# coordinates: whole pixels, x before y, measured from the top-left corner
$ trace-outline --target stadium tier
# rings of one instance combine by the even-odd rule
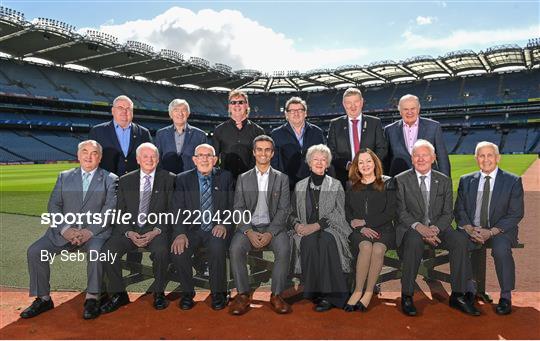
[[[168,103],[176,97],[187,100],[191,108],[190,123],[206,131],[211,139],[214,128],[227,118],[227,89],[238,88],[249,93],[251,117],[268,132],[284,123],[284,103],[293,95],[302,97],[308,104],[308,120],[326,130],[331,119],[344,114],[341,95],[348,86],[361,88],[365,99],[364,113],[380,117],[384,126],[400,118],[396,106],[401,96],[411,93],[418,96],[421,103],[421,115],[440,121],[448,150],[452,153],[473,153],[476,141],[485,140],[497,143],[503,153],[539,153],[540,146],[540,39],[533,39],[523,48],[516,45],[496,46],[477,53],[468,50],[452,52],[440,57],[420,56],[397,62],[391,61],[374,62],[368,65],[349,65],[331,69],[319,69],[303,73],[278,71],[271,75],[254,70],[233,70],[226,65],[211,63],[195,56],[186,61],[180,52],[168,50],[154,51],[153,47],[143,43],[131,41],[119,43],[117,38],[105,33],[90,30],[85,33],[77,33],[74,27],[54,20],[43,19],[27,21],[23,15],[0,6],[0,163],[21,162],[42,162],[75,159],[76,143],[86,137],[91,126],[111,119],[110,107],[115,96],[126,94],[133,100],[135,121],[149,128],[153,134],[171,122],[167,112]]]

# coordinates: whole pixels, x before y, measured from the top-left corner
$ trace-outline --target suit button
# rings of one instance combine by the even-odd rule
[[[129,161],[126,159],[124,159],[124,162],[127,163]]]

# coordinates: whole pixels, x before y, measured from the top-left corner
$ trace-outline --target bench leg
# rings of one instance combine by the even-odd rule
[[[487,303],[492,303],[492,299],[488,293],[486,293],[486,247],[481,248],[476,250],[471,251],[471,262],[473,275],[473,279],[476,281],[477,289],[477,297],[483,301]]]

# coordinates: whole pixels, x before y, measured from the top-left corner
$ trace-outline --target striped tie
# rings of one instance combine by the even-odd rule
[[[145,224],[147,219],[146,215],[148,212],[151,195],[151,185],[150,181],[151,177],[150,175],[145,175],[144,178],[145,180],[143,190],[140,194],[139,213],[138,222],[138,226],[142,228]],[[145,213],[142,216],[141,213]]]
[[[90,183],[89,178],[90,180],[90,173],[84,172],[83,171],[82,178],[83,195],[83,199],[84,199],[88,190]]]
[[[201,229],[204,231],[210,231],[212,228],[212,224],[211,220],[212,214],[212,201],[211,184],[211,180],[209,176],[205,176],[203,179],[200,198],[200,202],[202,214],[201,219]],[[209,214],[204,212],[209,210],[210,214]]]

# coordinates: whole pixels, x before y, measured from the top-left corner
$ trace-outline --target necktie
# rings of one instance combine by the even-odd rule
[[[201,229],[204,231],[210,231],[212,228],[212,204],[211,181],[209,176],[205,176],[203,179],[200,197],[200,202],[202,214],[201,217]],[[205,214],[206,211],[210,212]]]
[[[480,223],[481,227],[485,228],[488,227],[489,223],[488,218],[489,214],[489,210],[490,188],[490,176],[486,176],[483,188],[481,205],[480,218]]]
[[[145,225],[147,218],[146,216],[148,212],[151,195],[151,185],[150,181],[151,177],[149,174],[144,176],[145,181],[143,186],[143,190],[140,194],[139,211],[139,215],[137,220],[139,228]],[[145,215],[141,215],[142,212]]]
[[[90,180],[90,173],[84,172],[83,171],[82,178],[83,195],[83,199],[85,198],[87,191],[89,187],[90,183],[89,178]]]
[[[360,149],[360,143],[358,131],[358,121],[357,119],[353,119],[352,121],[351,119],[352,124],[353,134],[354,152],[355,156]]]
[[[425,180],[426,180],[426,176],[420,176],[421,181],[420,188],[421,192],[424,202],[425,205],[424,210],[424,224],[429,227],[429,192],[427,188]]]

